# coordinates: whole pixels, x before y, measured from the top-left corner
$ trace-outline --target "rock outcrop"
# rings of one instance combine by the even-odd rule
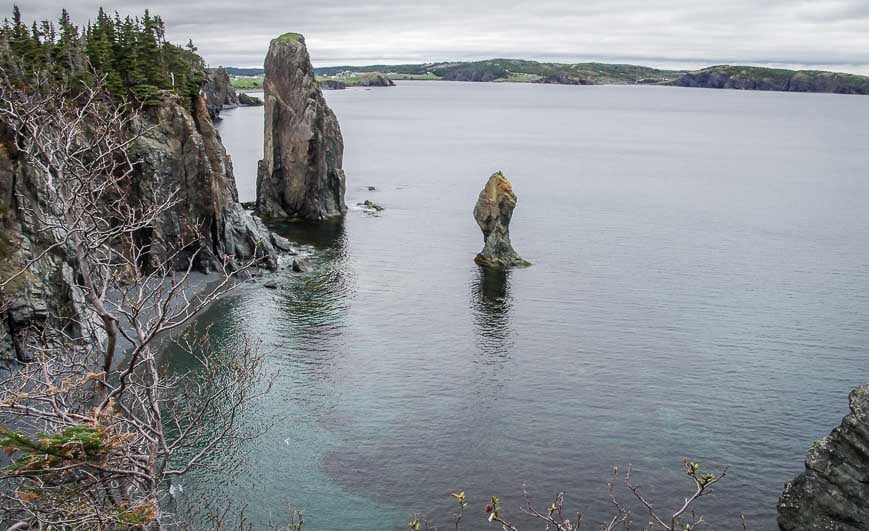
[[[261,257],[263,264],[274,267],[276,261],[275,252],[270,242],[269,232],[260,221],[249,214],[239,203],[232,163],[210,118],[205,98],[194,98],[190,111],[177,104],[166,104],[151,109],[144,119],[155,126],[136,143],[136,152],[142,162],[137,169],[138,195],[146,197],[156,189],[161,196],[177,189],[182,202],[161,218],[149,236],[156,242],[182,241],[188,226],[197,226],[202,236],[197,257],[199,269],[204,272],[215,269],[227,255],[242,260]],[[161,246],[155,244],[155,260],[163,259]],[[181,253],[179,267],[187,261],[190,253]]]
[[[239,105],[244,106],[264,106],[264,102],[259,98],[248,94],[243,92],[239,92],[238,97]]]
[[[318,81],[320,88],[324,90],[343,90],[347,88],[347,84],[341,81],[333,79],[324,79]]]
[[[140,235],[140,244],[150,246],[142,267],[164,262],[175,253],[180,242],[188,243],[177,257],[177,268],[186,268],[189,258],[197,251],[195,267],[202,272],[214,270],[226,259],[230,262],[257,259],[260,265],[274,269],[278,263],[268,229],[239,205],[231,162],[211,121],[205,97],[194,97],[190,108],[173,99],[148,108],[134,126],[145,132],[132,148],[140,160],[129,191],[131,204],[164,199],[175,190],[180,202]],[[58,247],[41,259],[4,291],[9,304],[0,309],[0,361],[22,360],[28,349],[22,348],[55,316],[82,316],[83,298],[75,280],[79,274],[70,248]],[[47,191],[40,188],[44,183],[16,150],[9,132],[0,130],[0,278],[7,278],[54,242],[52,234],[28,213],[31,202],[43,202]]]
[[[798,71],[783,69],[723,65],[686,73],[667,84],[684,87],[774,91],[854,94],[869,94],[869,77],[849,74],[818,71]]]
[[[345,176],[342,168],[343,140],[337,119],[326,103],[315,77],[303,36],[289,33],[272,40],[265,61],[265,113],[264,158],[259,165],[257,183],[257,213],[267,218],[320,220],[342,216],[347,208],[344,202]]]
[[[369,72],[360,74],[353,82],[351,86],[374,87],[391,87],[396,85],[391,79],[381,72]]]
[[[816,442],[808,452],[805,464],[806,471],[786,484],[778,505],[778,525],[784,531],[824,530],[839,531],[869,530],[869,382],[851,392],[849,396],[850,412],[829,436]]]
[[[513,248],[510,241],[509,227],[513,212],[516,206],[517,198],[512,189],[511,184],[500,171],[489,177],[487,183],[480,194],[474,209],[474,217],[483,233],[484,241],[484,249],[475,257],[475,262],[481,266],[500,269],[516,266],[526,266],[531,265],[519,256]]]
[[[210,116],[213,121],[218,119],[221,111],[225,108],[233,108],[241,105],[239,97],[232,85],[230,77],[224,68],[222,67],[207,72],[207,80],[203,88],[203,93],[206,98],[206,105]]]

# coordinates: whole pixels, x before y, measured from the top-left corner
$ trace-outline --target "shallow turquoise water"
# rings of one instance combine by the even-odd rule
[[[440,524],[450,518],[450,490],[466,490],[471,501],[468,529],[483,528],[482,505],[490,494],[499,494],[510,514],[518,514],[523,482],[542,502],[560,488],[592,528],[606,516],[606,482],[614,465],[633,463],[636,477],[660,504],[674,504],[687,486],[678,466],[685,456],[712,467],[731,466],[725,484],[700,507],[721,528],[735,528],[743,511],[754,529],[774,528],[775,503],[784,482],[799,472],[810,442],[832,430],[846,412],[848,390],[869,378],[869,216],[864,203],[869,194],[869,98],[645,87],[583,87],[412,82],[393,88],[326,93],[344,130],[349,205],[371,198],[387,210],[374,217],[352,207],[343,225],[280,227],[313,256],[313,272],[301,275],[282,270],[279,291],[252,284],[214,306],[203,319],[218,322],[219,341],[234,343],[243,333],[263,341],[269,371],[280,371],[273,391],[250,421],[274,421],[271,432],[212,462],[227,478],[209,474],[185,479],[185,497],[224,491],[247,506],[245,513],[259,528],[280,518],[288,500],[305,509],[308,529],[385,529],[404,525],[414,512],[428,512]],[[519,198],[512,228],[514,247],[535,265],[500,276],[482,273],[471,261],[483,243],[470,211],[488,175],[499,168],[511,179]],[[234,160],[242,200],[251,199],[262,130],[261,108],[227,111],[220,131]]]

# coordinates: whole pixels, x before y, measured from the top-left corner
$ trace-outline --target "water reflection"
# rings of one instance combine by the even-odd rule
[[[330,360],[341,351],[342,334],[346,326],[346,317],[355,289],[355,280],[350,266],[347,239],[343,223],[339,222],[304,223],[304,222],[271,225],[273,230],[302,246],[302,253],[310,256],[297,258],[305,262],[303,273],[288,273],[287,288],[279,292],[280,318],[283,322],[284,337],[290,349],[298,349],[293,356],[301,356],[305,362],[317,365],[324,360]]]
[[[483,363],[491,363],[508,358],[514,344],[513,332],[511,322],[512,297],[510,291],[510,271],[490,269],[481,267],[477,271],[476,276],[471,285],[472,292],[471,297],[478,347],[484,355]]]

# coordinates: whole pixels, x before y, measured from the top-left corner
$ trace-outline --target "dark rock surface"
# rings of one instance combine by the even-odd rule
[[[264,158],[259,165],[257,181],[257,212],[265,218],[320,220],[343,216],[347,208],[344,202],[345,176],[342,168],[343,142],[339,124],[333,112],[327,105],[315,77],[303,36],[296,34],[287,34],[272,40],[265,61],[265,117]]]
[[[225,108],[232,108],[240,105],[239,97],[232,85],[229,75],[223,67],[217,69],[208,71],[207,80],[203,88],[203,93],[206,99],[206,105],[212,121],[218,119],[221,111]]]
[[[156,190],[159,195],[165,195],[178,188],[181,202],[159,221],[151,236],[155,242],[174,242],[183,240],[186,226],[197,226],[202,237],[197,266],[200,271],[207,272],[216,268],[227,255],[243,261],[259,256],[267,266],[274,268],[276,263],[275,252],[270,242],[270,233],[259,220],[246,211],[239,202],[231,161],[209,116],[204,97],[195,98],[190,111],[177,104],[162,105],[151,110],[145,119],[151,124],[157,124],[135,146],[137,154],[142,161],[137,170],[138,190],[133,192],[145,197]],[[165,258],[161,253],[171,252],[156,245],[154,260]],[[183,253],[180,257],[179,268],[188,259],[189,254]]]
[[[238,95],[238,101],[240,106],[263,106],[264,102],[259,98],[248,94],[244,92],[240,92]]]
[[[502,269],[517,266],[527,266],[531,264],[521,258],[512,247],[510,239],[509,228],[513,212],[516,206],[517,198],[513,191],[510,183],[500,171],[490,176],[480,195],[474,209],[474,217],[483,233],[484,241],[484,249],[475,257],[475,262],[481,266],[498,269]]]
[[[384,207],[381,206],[374,202],[369,200],[365,200],[364,202],[357,203],[357,206],[361,206],[368,210],[376,212],[380,212],[384,210]]]
[[[343,90],[347,88],[346,84],[340,81],[332,79],[325,79],[318,82],[321,89],[326,90]]]
[[[786,484],[778,505],[778,524],[782,531],[822,530],[841,531],[869,530],[869,382],[851,392],[849,396],[850,412],[830,435],[814,443],[807,455],[805,463],[805,472]]]
[[[182,242],[193,243],[177,256],[177,268],[185,268],[190,257],[198,250],[194,268],[202,272],[214,271],[226,258],[230,263],[257,259],[261,266],[273,269],[278,265],[268,229],[239,204],[231,162],[212,123],[206,97],[195,97],[189,109],[174,100],[147,109],[134,127],[147,131],[133,146],[134,155],[140,159],[129,191],[131,203],[163,200],[175,190],[180,201],[141,236],[143,244],[151,244],[150,252],[142,265],[146,269],[151,265],[166,260]],[[84,316],[83,296],[75,281],[78,273],[71,249],[59,247],[41,259],[4,290],[9,304],[0,311],[0,360],[23,359],[26,344],[38,335],[53,315]],[[8,132],[0,130],[0,278],[7,278],[54,242],[53,235],[27,213],[31,204],[45,197],[44,183],[16,150]]]

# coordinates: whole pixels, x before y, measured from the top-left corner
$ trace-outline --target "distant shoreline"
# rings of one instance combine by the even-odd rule
[[[394,65],[346,66],[315,68],[316,77],[322,82],[355,86],[364,76],[379,75],[394,81],[433,80],[438,81],[492,82],[579,85],[652,85],[770,91],[868,95],[869,91],[869,76],[814,70],[793,70],[761,67],[720,65],[692,71],[682,70],[666,70],[627,64],[593,63],[561,64],[509,59],[493,59],[474,62],[453,62]],[[261,90],[262,69],[251,69],[226,67],[226,71],[233,77],[233,86],[238,90]]]

